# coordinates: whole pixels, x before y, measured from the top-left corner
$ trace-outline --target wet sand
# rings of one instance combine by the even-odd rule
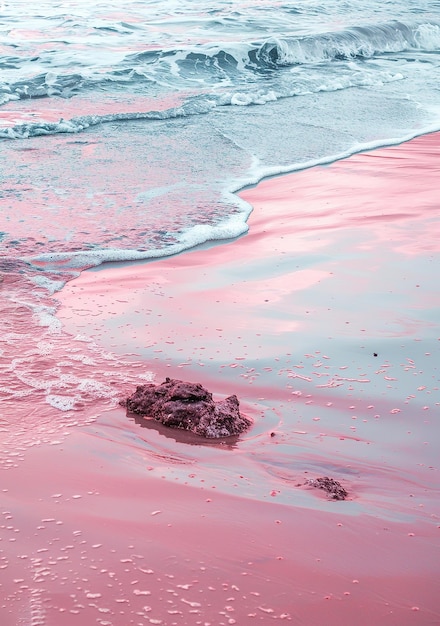
[[[439,575],[440,510],[438,465],[440,398],[440,348],[438,268],[440,242],[437,162],[440,151],[439,134],[425,136],[403,145],[359,155],[331,165],[265,181],[239,195],[253,205],[248,234],[233,242],[210,245],[159,261],[104,266],[69,283],[59,295],[59,318],[69,333],[93,337],[97,344],[129,361],[143,373],[152,371],[159,383],[165,376],[203,382],[218,398],[235,392],[255,426],[236,442],[185,442],[174,432],[159,431],[126,416],[121,407],[101,411],[97,422],[75,429],[58,444],[32,447],[17,466],[2,474],[2,626],[81,623],[115,626],[159,624],[208,625],[268,623],[279,620],[310,626],[435,624],[440,622]],[[339,479],[350,495],[346,501],[334,502],[307,483],[320,475]]]

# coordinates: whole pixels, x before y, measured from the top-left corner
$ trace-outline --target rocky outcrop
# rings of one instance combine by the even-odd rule
[[[171,428],[177,428],[189,431],[206,438],[220,438],[239,434],[248,429],[252,421],[239,413],[239,402],[236,396],[232,395],[221,401],[215,402],[211,393],[199,384],[167,378],[164,382],[158,385],[150,383],[138,387],[134,393],[121,403],[131,412],[154,419]]]
[[[338,481],[332,478],[326,477],[321,477],[309,480],[308,484],[314,487],[325,490],[327,494],[330,499],[339,500],[345,500],[348,494],[347,492]]]

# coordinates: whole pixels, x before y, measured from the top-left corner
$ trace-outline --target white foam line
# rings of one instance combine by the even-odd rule
[[[282,167],[263,168],[256,162],[253,167],[255,175],[241,181],[229,191],[225,191],[225,195],[233,195],[235,204],[241,208],[241,213],[230,217],[219,225],[196,225],[181,233],[179,242],[164,248],[153,248],[147,251],[140,251],[132,249],[106,249],[87,252],[83,251],[56,253],[48,253],[36,256],[25,256],[20,259],[31,264],[35,261],[47,263],[51,270],[56,270],[59,263],[61,270],[66,271],[65,261],[68,261],[68,269],[76,268],[83,269],[99,265],[106,262],[137,261],[162,258],[176,255],[210,241],[218,241],[234,239],[244,234],[249,230],[247,220],[252,211],[252,206],[236,195],[242,190],[259,184],[262,180],[336,162],[360,153],[402,144],[417,137],[440,131],[440,125],[436,124],[418,131],[414,131],[404,136],[353,145],[352,148],[337,154],[290,165]]]
[[[361,144],[355,144],[352,148],[337,154],[307,161],[302,163],[298,163],[281,167],[274,167],[260,168],[253,179],[233,190],[232,193],[237,193],[248,187],[252,187],[269,178],[296,172],[322,165],[327,165],[350,157],[361,153],[402,144],[421,136],[431,134],[440,131],[440,124],[438,123],[420,130],[411,132],[404,136],[387,139],[378,140]]]

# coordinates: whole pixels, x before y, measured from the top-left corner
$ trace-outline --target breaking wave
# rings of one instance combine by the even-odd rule
[[[99,90],[132,89],[138,92],[153,89],[186,89],[190,86],[236,86],[238,82],[254,82],[258,75],[265,74],[272,76],[281,70],[291,67],[379,57],[390,54],[411,51],[431,52],[440,50],[440,23],[434,22],[411,24],[396,21],[380,25],[358,26],[334,32],[300,36],[281,35],[258,42],[237,42],[198,44],[185,48],[151,49],[129,54],[113,65],[82,68],[78,66],[72,74],[64,67],[57,68],[52,58],[45,58],[44,51],[40,53],[39,63],[50,65],[50,71],[14,80],[14,69],[19,72],[22,59],[6,57],[0,63],[0,69],[5,70],[3,79],[0,83],[0,105],[12,100],[58,96],[66,99],[81,93]]]
[[[316,63],[327,61],[347,60],[359,58],[370,58],[375,56],[412,50],[431,51],[436,51],[440,49],[440,25],[435,23],[427,23],[415,25],[407,25],[398,21],[390,24],[349,28],[340,32],[309,36],[269,40],[252,52],[256,65],[262,67],[287,66],[306,63]]]
[[[273,38],[260,43],[231,44],[227,47],[207,46],[199,46],[189,50],[150,50],[126,57],[125,63],[143,66],[154,65],[161,62],[176,63],[180,72],[198,74],[219,70],[232,74],[241,70],[265,71],[274,68],[307,63],[319,63],[323,61],[348,60],[358,58],[370,58],[374,56],[411,50],[434,51],[440,49],[440,24],[428,23],[409,25],[397,22],[381,25],[352,27],[341,31],[316,35]]]

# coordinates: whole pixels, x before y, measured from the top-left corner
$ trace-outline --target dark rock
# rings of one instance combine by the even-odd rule
[[[218,438],[241,434],[251,425],[251,420],[241,415],[239,411],[239,402],[235,394],[215,403],[211,393],[199,384],[166,378],[164,382],[159,385],[149,383],[138,387],[134,393],[121,403],[131,412],[155,419],[163,424],[172,428],[177,428],[189,431],[206,438]]]
[[[347,492],[337,480],[327,477],[322,477],[318,478],[309,480],[309,484],[314,487],[319,488],[325,490],[330,498],[336,500],[345,500],[348,494]]]

